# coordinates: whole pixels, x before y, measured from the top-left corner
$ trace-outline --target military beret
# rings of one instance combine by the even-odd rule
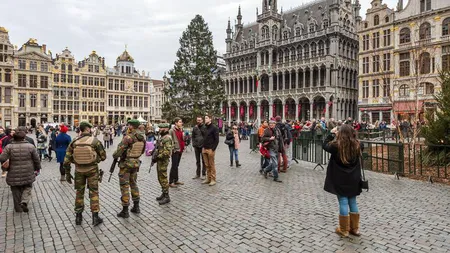
[[[80,123],[80,127],[87,127],[92,128],[93,127],[92,124],[91,124],[88,122],[84,121]]]
[[[141,123],[136,119],[132,119],[127,122],[129,125],[130,125],[138,127]]]
[[[157,126],[160,128],[170,128],[170,125],[167,123],[161,123]]]

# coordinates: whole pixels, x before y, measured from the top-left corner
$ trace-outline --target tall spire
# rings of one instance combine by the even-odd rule
[[[240,26],[242,25],[242,21],[241,8],[239,4],[237,19],[238,22],[237,25]]]

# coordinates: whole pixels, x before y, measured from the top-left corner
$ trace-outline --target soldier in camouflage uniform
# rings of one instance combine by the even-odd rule
[[[80,124],[81,136],[71,142],[66,151],[63,166],[65,170],[66,179],[69,184],[72,184],[71,163],[75,163],[75,179],[74,177],[76,193],[75,207],[76,217],[76,225],[81,225],[82,219],[82,213],[84,209],[84,195],[87,183],[89,191],[90,203],[93,219],[93,225],[96,226],[103,222],[103,221],[98,214],[100,210],[99,203],[99,180],[100,174],[98,166],[98,163],[106,159],[106,153],[103,146],[99,140],[91,135],[91,131],[92,125],[87,122],[81,122]]]
[[[170,127],[168,123],[159,124],[159,128],[160,138],[157,143],[158,152],[157,159],[157,171],[158,179],[162,189],[162,195],[156,198],[160,205],[166,204],[170,202],[169,191],[169,186],[167,173],[167,169],[172,152],[173,148],[172,138],[168,133]]]
[[[116,216],[128,219],[129,215],[128,208],[130,204],[130,187],[131,189],[131,195],[134,205],[130,212],[136,213],[140,213],[139,202],[140,198],[137,183],[137,175],[141,162],[138,158],[145,152],[145,144],[146,144],[144,135],[140,134],[137,130],[140,124],[139,120],[133,119],[128,122],[128,127],[126,135],[123,138],[113,155],[114,159],[120,158],[119,167],[120,168],[119,175],[119,179],[121,191],[121,202],[124,209]]]

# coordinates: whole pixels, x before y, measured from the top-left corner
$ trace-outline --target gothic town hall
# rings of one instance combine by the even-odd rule
[[[239,6],[236,25],[233,30],[228,20],[226,44],[226,53],[224,57],[226,64],[226,72],[224,76],[227,100],[223,105],[223,111],[227,122],[252,122],[270,118],[279,115],[284,119],[301,120],[328,118],[344,119],[357,116],[358,39],[356,32],[357,22],[362,21],[359,15],[360,5],[358,0],[353,5],[350,0],[320,0],[294,8],[288,11],[279,11],[276,0],[262,0],[262,8],[257,11],[257,21],[244,26]]]

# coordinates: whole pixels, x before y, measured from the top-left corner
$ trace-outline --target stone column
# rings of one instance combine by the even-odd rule
[[[282,87],[283,88],[279,90],[283,90],[286,89],[286,76],[285,72],[283,70],[282,75],[283,75],[282,78],[283,82]],[[290,87],[287,88],[288,90],[289,88]]]
[[[258,69],[261,65],[261,52],[257,52],[257,67]]]
[[[295,78],[296,85],[296,88],[299,88],[299,72],[297,68],[295,71],[296,80]]]
[[[256,117],[257,121],[259,118],[260,123],[259,121],[260,125],[262,120],[260,106],[262,104],[258,101],[257,100],[256,107],[254,113],[256,113]]]
[[[326,68],[326,75],[325,84],[324,82],[325,86],[330,86],[330,73],[331,69],[330,71],[330,66],[327,65]]]
[[[313,76],[314,70],[312,67],[310,70],[310,87],[314,87],[313,84]]]
[[[273,50],[274,49],[270,48],[268,54],[269,52],[269,60],[268,64],[270,71],[271,69],[271,68],[273,60]],[[271,73],[271,71],[268,72]]]
[[[329,118],[329,111],[330,109],[328,101],[325,101],[326,104],[325,105],[326,109],[325,118],[327,121]]]
[[[246,122],[248,122],[250,121],[250,117],[249,112],[250,105],[249,101],[246,101],[247,105],[246,108],[245,112],[246,110],[246,118],[245,116]]]
[[[303,70],[303,82],[302,87],[305,88],[306,86],[306,72],[307,71]]]
[[[270,92],[273,91],[273,74],[270,74],[269,77],[269,90]]]
[[[310,120],[314,118],[314,114],[313,107],[314,102],[312,100],[310,103],[310,113],[309,118]]]
[[[318,85],[316,86],[321,86],[321,67],[319,67],[318,72]]]
[[[230,102],[229,107],[228,109],[229,111],[227,122],[228,121],[227,123],[229,123],[227,124],[231,123],[231,114],[232,108],[231,110],[232,107]]]

